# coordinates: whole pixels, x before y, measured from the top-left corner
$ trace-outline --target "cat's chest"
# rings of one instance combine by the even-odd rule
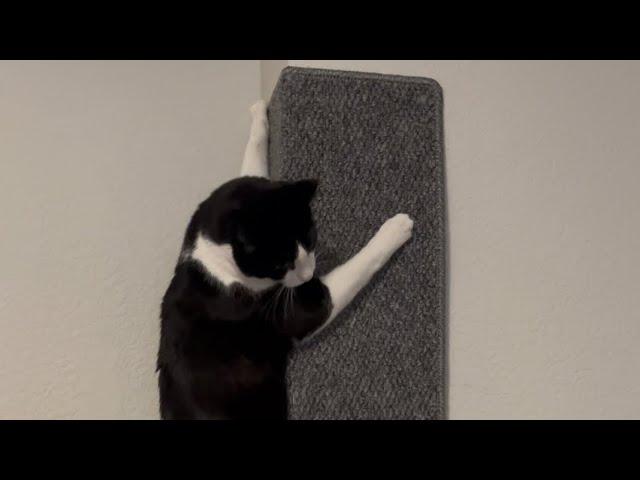
[[[215,292],[215,295],[200,295],[200,305],[195,307],[196,313],[189,334],[193,343],[200,345],[199,351],[209,353],[211,361],[223,363],[225,367],[237,370],[241,376],[250,377],[250,367],[282,361],[289,351],[290,341],[280,333],[278,317],[283,313],[278,310],[278,300],[271,291],[258,294],[239,288],[232,288]]]
[[[275,322],[265,316],[264,309],[261,304],[239,306],[227,307],[221,315],[218,305],[209,308],[209,314],[199,319],[190,332],[192,340],[203,345],[204,349],[211,352],[213,359],[218,359],[241,370],[247,366],[247,361],[257,364],[279,360],[288,353],[289,343],[286,337],[280,334]]]
[[[256,332],[260,335],[277,335],[278,327],[281,323],[281,319],[286,316],[291,316],[295,314],[295,300],[291,291],[284,289],[270,289],[266,291],[257,293],[248,293],[244,288],[231,288],[224,294],[211,299],[207,303],[207,311],[210,317],[226,320],[242,327],[238,329],[248,335]]]

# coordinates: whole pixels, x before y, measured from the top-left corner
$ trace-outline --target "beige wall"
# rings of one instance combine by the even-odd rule
[[[186,223],[196,204],[216,186],[236,174],[249,127],[248,106],[260,96],[259,62],[0,62],[0,386],[0,418],[158,418],[154,362],[157,349],[159,304],[172,272]]]
[[[287,60],[264,60],[260,62],[261,92],[262,98],[268,101],[280,75],[281,70],[287,66],[288,62]]]
[[[289,64],[434,77],[444,89],[451,270],[450,313],[450,418],[640,418],[640,187],[640,62],[372,61],[290,61]]]

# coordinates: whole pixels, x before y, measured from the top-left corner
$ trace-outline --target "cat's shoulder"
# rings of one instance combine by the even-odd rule
[[[172,280],[163,298],[162,307],[163,312],[178,311],[183,315],[196,314],[200,316],[205,315],[209,316],[211,321],[220,321],[237,323],[250,317],[258,306],[261,298],[239,284],[226,286],[206,272],[198,262],[188,260],[179,263],[176,267]]]

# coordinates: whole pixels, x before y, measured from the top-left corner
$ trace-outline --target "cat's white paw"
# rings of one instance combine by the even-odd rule
[[[249,109],[252,117],[258,119],[266,119],[267,115],[267,103],[261,99],[254,103]]]
[[[256,141],[264,141],[268,134],[268,128],[267,105],[264,100],[259,100],[250,107],[250,110],[252,118],[252,123],[250,137]]]
[[[411,237],[414,223],[412,219],[406,214],[401,213],[389,218],[379,229],[373,239],[374,244],[377,248],[388,251],[394,251],[404,244]]]

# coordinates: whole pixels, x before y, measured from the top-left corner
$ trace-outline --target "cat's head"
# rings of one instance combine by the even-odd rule
[[[230,238],[234,259],[239,268],[244,274],[252,277],[273,279],[282,283],[288,287],[294,287],[312,279],[315,268],[315,249],[317,236],[310,205],[317,188],[317,180],[302,180],[293,182],[269,182],[244,200],[234,214],[232,219],[233,225]]]

